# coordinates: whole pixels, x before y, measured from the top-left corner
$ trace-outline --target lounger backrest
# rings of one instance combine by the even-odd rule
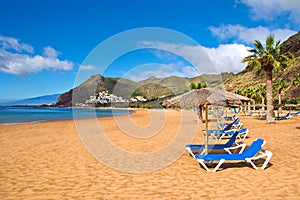
[[[241,122],[240,121],[238,118],[234,120],[236,121],[233,122],[233,125],[237,125]]]
[[[263,139],[259,138],[257,138],[251,145],[247,150],[242,153],[242,155],[244,158],[248,158],[252,157],[256,154],[261,150],[265,143],[265,141]]]
[[[245,128],[242,128],[244,129],[241,129],[237,131],[239,134],[244,133],[249,129]]]
[[[224,131],[227,131],[231,129],[234,124],[238,119],[239,118],[236,119],[231,123],[227,125],[224,129]]]
[[[237,137],[238,133],[239,132],[235,132],[230,139],[224,146],[229,147],[231,147],[234,143]]]

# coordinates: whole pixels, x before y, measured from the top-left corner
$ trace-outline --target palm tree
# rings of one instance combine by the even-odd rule
[[[265,103],[266,89],[266,84],[260,84],[256,90],[256,91],[260,97],[262,102],[261,101],[262,106],[262,110],[265,110],[265,105],[264,101]]]
[[[266,38],[265,48],[260,41],[256,40],[255,39],[254,46],[256,48],[248,50],[251,54],[243,59],[242,62],[247,62],[247,70],[261,70],[265,71],[266,75],[266,80],[267,100],[267,123],[275,123],[274,108],[273,104],[272,83],[272,73],[273,69],[278,69],[286,67],[288,61],[293,58],[292,54],[288,52],[284,54],[280,54],[280,47],[281,41],[275,41],[274,36],[275,35],[271,35]]]
[[[251,97],[253,93],[253,89],[251,88],[245,88],[242,92],[243,95],[249,98],[251,98]],[[248,103],[248,110],[250,113],[250,100]]]
[[[234,91],[236,92],[234,93],[241,95],[242,95],[242,91],[238,89]]]
[[[279,80],[278,78],[274,84],[274,86],[278,93],[278,97],[279,103],[278,101],[279,106],[278,110],[278,114],[281,113],[282,113],[282,99],[281,94],[284,89],[287,88],[288,85],[287,84],[282,78],[279,78]]]
[[[256,103],[257,101],[258,103],[259,96],[260,98],[259,91],[257,88],[252,88],[252,93],[250,97],[250,98],[254,100],[253,104],[255,105]],[[255,106],[254,107],[254,112],[255,110]]]

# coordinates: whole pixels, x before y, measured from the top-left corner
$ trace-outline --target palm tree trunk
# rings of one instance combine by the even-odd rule
[[[281,106],[282,102],[281,94],[279,92],[279,104],[278,113],[282,114],[280,113],[282,113],[282,104]]]
[[[272,68],[268,70],[266,70],[266,87],[267,105],[267,118],[266,116],[267,123],[275,123],[274,109],[273,102],[273,96],[272,91],[273,93],[272,82]]]

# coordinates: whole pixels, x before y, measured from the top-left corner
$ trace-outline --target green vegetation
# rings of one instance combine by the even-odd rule
[[[197,89],[206,88],[207,86],[208,85],[204,82],[200,82],[198,83],[191,83],[190,88],[193,89]]]
[[[258,71],[263,70],[266,74],[266,85],[267,107],[267,123],[274,123],[275,121],[273,101],[273,83],[272,85],[273,77],[273,70],[276,69],[278,70],[286,67],[288,62],[293,58],[292,54],[288,52],[283,54],[280,53],[280,45],[281,41],[275,41],[274,36],[275,35],[271,35],[267,37],[265,44],[265,48],[261,42],[256,40],[254,43],[255,48],[248,51],[252,54],[244,58],[241,62],[247,62],[247,69],[251,71],[252,70],[256,70]]]
[[[297,73],[295,78],[293,79],[292,80],[292,85],[296,86],[300,84],[300,73]]]
[[[278,79],[277,79],[273,86],[275,86],[273,87],[277,90],[278,94],[278,102],[279,106],[278,111],[280,113],[282,113],[282,93],[284,90],[285,89],[289,86],[288,85],[284,79],[280,78]]]

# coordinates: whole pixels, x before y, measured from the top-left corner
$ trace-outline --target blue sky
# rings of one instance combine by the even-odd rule
[[[264,40],[267,35],[274,34],[277,39],[285,40],[300,30],[300,2],[296,0],[151,0],[91,0],[81,1],[53,0],[49,1],[29,0],[1,0],[0,27],[0,99],[20,99],[38,96],[65,92],[77,85],[93,74],[100,73],[106,76],[131,78],[136,81],[152,76],[162,77],[172,75],[193,77],[205,73],[214,73],[226,71],[235,73],[241,71],[245,66],[240,63],[241,58],[247,55],[247,50],[252,44],[255,39]]]

